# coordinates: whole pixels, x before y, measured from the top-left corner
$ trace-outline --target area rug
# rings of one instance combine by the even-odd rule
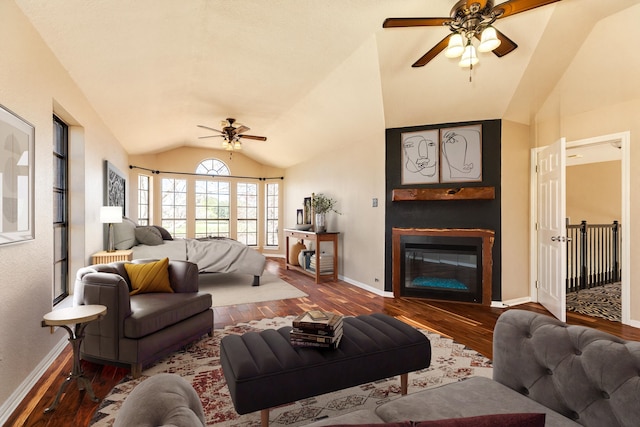
[[[294,315],[283,318],[265,319],[228,327],[223,330],[214,330],[214,337],[206,337],[185,349],[162,360],[144,371],[138,380],[127,377],[104,398],[89,425],[95,427],[111,426],[120,407],[133,388],[148,377],[162,372],[175,373],[187,379],[194,387],[201,399],[209,426],[234,427],[260,426],[260,412],[240,416],[235,412],[223,374],[219,358],[219,343],[224,336],[291,325]],[[317,419],[336,416],[361,409],[372,409],[383,403],[400,397],[400,380],[398,376],[354,387],[281,406],[270,411],[270,425],[294,427],[307,424]],[[430,368],[409,373],[409,393],[475,376],[492,377],[492,365],[490,360],[452,340],[429,331],[421,330],[429,338],[432,348],[432,359]]]
[[[260,286],[252,286],[253,276],[243,274],[227,273],[224,274],[218,273],[199,274],[199,290],[211,293],[214,307],[278,300],[306,297],[308,295],[271,273],[265,271],[260,279]]]
[[[570,293],[566,294],[566,302],[567,310],[590,316],[598,317],[613,321],[621,322],[621,282],[615,283]]]

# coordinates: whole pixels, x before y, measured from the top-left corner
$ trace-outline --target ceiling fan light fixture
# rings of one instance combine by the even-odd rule
[[[483,30],[481,34],[481,41],[478,47],[479,52],[489,52],[493,50],[498,47],[501,43],[501,39],[498,39],[496,30],[491,26],[489,26]]]
[[[464,51],[464,47],[462,35],[459,33],[453,33],[449,39],[448,47],[445,52],[445,56],[449,58],[456,58],[461,56]]]
[[[235,140],[234,144],[233,145],[233,149],[238,150],[240,150],[242,148],[241,144],[239,140]]]
[[[464,52],[458,65],[464,68],[470,67],[477,64],[479,60],[476,54],[476,50],[474,46],[469,42],[465,48]]]

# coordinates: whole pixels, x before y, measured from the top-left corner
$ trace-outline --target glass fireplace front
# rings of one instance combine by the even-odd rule
[[[418,297],[464,302],[482,303],[482,239],[473,237],[423,236],[402,236],[401,241],[401,292],[401,296]]]

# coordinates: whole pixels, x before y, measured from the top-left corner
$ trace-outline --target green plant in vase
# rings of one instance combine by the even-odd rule
[[[327,196],[321,193],[316,194],[312,194],[311,204],[315,217],[315,225],[314,230],[317,232],[326,232],[326,213],[330,212],[334,212],[340,215],[341,213],[335,209],[336,203],[337,203],[334,199]]]

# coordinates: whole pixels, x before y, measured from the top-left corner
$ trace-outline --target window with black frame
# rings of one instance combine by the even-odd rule
[[[53,144],[53,239],[54,243],[53,260],[53,300],[54,306],[68,296],[68,239],[69,235],[68,222],[68,126],[57,117],[53,115],[53,133],[54,137]]]

